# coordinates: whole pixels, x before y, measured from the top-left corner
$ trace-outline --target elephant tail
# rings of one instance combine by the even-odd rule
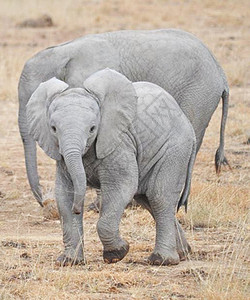
[[[230,169],[232,169],[231,168],[224,154],[224,137],[226,121],[228,113],[229,99],[229,90],[227,89],[225,89],[222,94],[222,115],[220,131],[220,142],[219,147],[216,152],[215,157],[215,163],[216,173],[219,174],[221,170],[221,165],[228,165]]]
[[[177,207],[177,213],[178,211],[183,204],[185,207],[185,212],[187,212],[188,197],[190,193],[191,184],[192,172],[196,156],[196,140],[194,131],[193,130],[193,135],[194,135],[192,151],[188,165],[186,178],[185,185],[183,190],[179,201]]]

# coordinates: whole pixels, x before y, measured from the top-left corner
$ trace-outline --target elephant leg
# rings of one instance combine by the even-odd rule
[[[179,255],[179,257],[181,261],[186,259],[188,255],[191,251],[191,248],[186,239],[185,234],[178,220],[176,218],[175,222],[176,234],[176,239],[177,251]]]
[[[123,169],[122,175],[117,176],[115,168],[110,171],[107,168],[100,177],[102,197],[102,203],[100,213],[100,217],[97,226],[98,234],[103,245],[103,258],[106,263],[114,263],[123,259],[129,250],[129,245],[127,241],[121,238],[120,234],[119,227],[123,212],[128,204],[132,199],[138,187],[138,173],[135,158],[131,162],[128,160],[126,165],[130,166],[129,170]],[[118,170],[121,170],[121,166],[119,166],[119,162],[117,162],[117,166]]]
[[[66,172],[60,162],[57,162],[56,186],[55,190],[58,209],[60,217],[61,224],[63,232],[63,241],[65,249],[63,253],[59,256],[57,260],[57,264],[63,266],[84,263],[83,245],[83,213],[77,215],[72,212],[73,201],[74,197],[74,192],[73,185],[68,174],[64,173]]]
[[[171,150],[167,151],[162,159],[158,161],[154,168],[154,170],[148,183],[147,197],[156,223],[156,238],[154,251],[149,258],[149,263],[157,265],[171,265],[178,264],[182,258],[181,247],[182,242],[185,246],[184,249],[188,248],[184,235],[181,228],[176,221],[175,212],[176,214],[176,208],[181,192],[185,183],[188,165],[188,158],[190,155],[190,147],[183,147],[186,145],[181,145],[181,148],[176,146],[175,149],[171,148]]]
[[[178,254],[181,261],[186,259],[189,252],[190,253],[191,252],[191,248],[186,239],[185,234],[182,228],[177,219],[175,219],[176,237],[176,245]],[[154,219],[155,219],[151,208],[148,201],[147,197],[144,195],[138,195],[134,197],[137,202],[143,207],[147,209]]]
[[[149,258],[149,263],[155,265],[174,265],[179,263],[180,259],[177,250],[177,244],[175,222],[175,205],[173,205],[173,196],[169,192],[163,197],[149,197],[150,204],[152,211],[156,224],[156,236],[155,247],[153,252]]]
[[[102,203],[99,221],[98,220],[97,227],[97,231],[104,248],[103,253],[103,258],[106,263],[114,263],[119,261],[124,258],[130,248],[128,242],[120,237],[119,226],[121,219],[123,213],[127,205],[131,200],[135,192],[129,185],[123,186],[118,189],[117,184],[115,189],[110,189],[106,191],[102,188]]]
[[[99,213],[102,199],[101,191],[100,189],[96,189],[96,197],[95,201],[91,203],[88,207],[89,212],[90,211],[92,210],[98,213]]]

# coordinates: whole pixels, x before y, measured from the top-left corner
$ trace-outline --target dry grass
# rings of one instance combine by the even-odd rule
[[[250,151],[247,142],[250,137],[249,121],[250,117],[250,72],[249,43],[250,13],[248,0],[233,0],[221,1],[209,0],[199,1],[149,0],[127,1],[107,0],[77,0],[73,1],[45,0],[0,0],[0,75],[0,229],[0,299],[209,299],[249,299],[249,240]],[[156,267],[148,266],[145,259],[153,249],[155,227],[153,221],[147,212],[139,208],[127,210],[122,221],[121,228],[122,233],[130,243],[130,251],[124,260],[114,265],[105,265],[102,260],[102,248],[95,229],[98,215],[92,212],[85,212],[85,244],[87,265],[70,268],[55,268],[54,261],[62,247],[62,242],[60,226],[51,201],[54,178],[53,174],[54,164],[40,149],[38,161],[42,183],[49,203],[43,211],[35,202],[29,190],[26,178],[22,146],[17,127],[17,81],[24,63],[31,55],[44,48],[86,34],[111,30],[163,28],[164,27],[178,27],[194,33],[206,43],[214,53],[222,65],[228,77],[231,89],[230,110],[226,138],[226,153],[232,167],[231,171],[225,169],[219,177],[215,175],[213,162],[215,149],[218,145],[221,104],[213,116],[195,166],[188,213],[179,212],[178,216],[184,227],[193,250],[189,260],[172,267]],[[37,18],[44,14],[49,14],[57,26],[49,28],[18,28],[17,24],[27,19]],[[94,193],[89,190],[88,197],[89,203],[93,199]]]

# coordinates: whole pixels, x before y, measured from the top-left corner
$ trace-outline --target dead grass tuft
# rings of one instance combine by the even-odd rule
[[[56,204],[54,199],[46,199],[43,203],[44,206],[43,211],[43,215],[46,220],[59,220],[59,214],[57,209]]]
[[[247,213],[246,209],[249,204],[249,198],[248,191],[244,188],[223,186],[219,183],[208,183],[205,185],[193,184],[192,192],[189,203],[188,213],[186,214],[180,213],[181,222],[186,226],[192,228],[216,228],[230,225],[234,226],[240,221],[238,220],[245,217]]]
[[[250,277],[245,275],[248,273],[249,253],[249,230],[248,226],[249,218],[244,220],[240,220],[233,236],[229,238],[225,244],[220,262],[214,262],[212,265],[207,277],[206,279],[201,278],[201,294],[204,299],[246,299],[249,291]]]

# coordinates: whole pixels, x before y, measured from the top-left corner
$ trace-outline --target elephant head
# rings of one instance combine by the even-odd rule
[[[83,156],[88,150],[95,140],[96,154],[97,159],[103,159],[114,151],[121,141],[121,134],[127,131],[135,116],[137,105],[137,98],[133,85],[126,77],[115,71],[109,69],[105,69],[95,73],[85,80],[82,88],[70,88],[66,83],[54,78],[40,84],[31,97],[27,105],[27,119],[29,126],[29,132],[45,152],[49,156],[53,159],[58,160],[64,159],[69,174],[73,183],[74,189],[73,213],[81,214],[86,188],[86,177],[82,159]]]

